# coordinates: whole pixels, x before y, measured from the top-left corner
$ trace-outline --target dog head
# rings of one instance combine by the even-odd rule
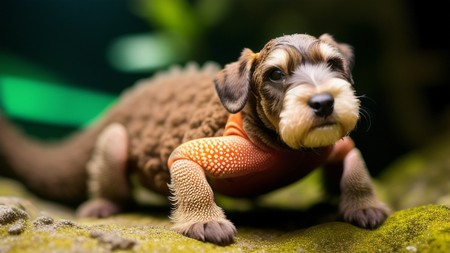
[[[269,41],[259,53],[254,53],[249,49],[244,49],[238,61],[227,65],[216,77],[214,81],[216,90],[225,108],[231,113],[236,113],[244,109],[250,99],[254,99],[257,115],[267,128],[274,130],[281,138],[283,142],[293,149],[321,147],[331,145],[352,131],[358,122],[360,102],[354,94],[352,76],[350,71],[353,59],[353,54],[349,45],[337,43],[330,35],[325,34],[317,38],[302,34],[295,34],[280,37]]]

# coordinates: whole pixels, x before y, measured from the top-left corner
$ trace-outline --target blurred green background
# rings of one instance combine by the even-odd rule
[[[306,33],[317,36],[328,32],[338,40],[353,45],[356,57],[354,72],[355,85],[358,95],[365,95],[361,102],[370,117],[362,120],[352,135],[365,156],[372,174],[379,173],[397,158],[409,151],[420,148],[450,131],[450,85],[447,77],[449,72],[448,6],[445,1],[369,0],[365,1],[353,0],[346,1],[330,0],[317,1],[307,0],[290,1],[280,0],[109,0],[0,0],[0,109],[29,133],[44,138],[60,138],[94,120],[121,92],[135,82],[171,65],[195,61],[201,64],[211,60],[223,64],[236,60],[244,46],[257,51],[271,38],[289,33]]]

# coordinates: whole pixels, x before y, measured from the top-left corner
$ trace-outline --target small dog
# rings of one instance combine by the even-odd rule
[[[294,34],[272,39],[257,54],[246,48],[237,61],[227,65],[220,71],[212,69],[175,71],[143,82],[127,91],[109,111],[95,124],[58,145],[39,145],[23,137],[0,116],[0,152],[6,160],[5,172],[10,166],[10,174],[15,174],[33,191],[49,198],[80,203],[88,191],[90,198],[78,208],[78,216],[104,217],[120,212],[132,195],[128,178],[129,173],[136,172],[146,187],[160,193],[170,194],[174,207],[171,216],[175,230],[191,238],[223,245],[233,243],[236,232],[235,226],[226,218],[222,209],[215,204],[213,192],[238,197],[252,197],[292,183],[303,177],[317,167],[323,167],[325,180],[340,188],[340,213],[345,221],[367,228],[375,228],[385,220],[389,213],[388,207],[376,198],[364,160],[348,135],[355,127],[359,118],[360,103],[354,92],[351,71],[353,53],[349,45],[337,43],[330,35],[324,34],[318,38],[303,34]]]
[[[223,137],[194,140],[178,147],[172,154],[169,160],[171,175],[171,188],[176,207],[172,215],[176,230],[190,237],[220,244],[229,244],[233,239],[235,228],[225,217],[222,210],[215,205],[211,189],[231,196],[252,196],[293,181],[305,175],[315,167],[322,165],[341,165],[340,188],[341,193],[340,210],[344,220],[362,227],[375,228],[385,220],[389,212],[388,207],[375,197],[368,172],[360,153],[347,135],[354,129],[359,117],[360,102],[354,94],[351,70],[353,55],[349,45],[336,43],[331,36],[326,34],[318,38],[296,34],[273,39],[257,54],[246,48],[238,61],[227,65],[217,76],[214,81],[217,92],[222,103],[231,114]],[[336,175],[336,171],[331,171],[329,175]]]

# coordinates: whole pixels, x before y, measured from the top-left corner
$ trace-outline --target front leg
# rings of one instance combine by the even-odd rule
[[[173,227],[174,230],[186,236],[202,241],[206,241],[221,245],[227,245],[233,242],[236,231],[234,225],[226,218],[222,209],[215,204],[213,192],[206,179],[202,168],[195,162],[188,160],[176,160],[171,167],[171,181],[170,188],[173,195],[171,199],[174,203],[175,207],[170,217],[175,224]]]
[[[326,167],[326,175],[329,182],[332,177],[337,178],[335,172],[342,172],[339,185],[340,191],[340,202],[339,206],[340,212],[344,220],[360,227],[369,228],[373,229],[381,225],[390,213],[389,208],[381,201],[376,197],[368,170],[360,152],[354,145],[353,141],[348,136],[335,145],[333,152],[330,157],[331,166]]]
[[[344,162],[344,168],[340,185],[341,191],[340,211],[344,219],[349,222],[365,228],[375,228],[382,224],[390,212],[389,208],[375,196],[370,176],[368,172],[364,161],[358,149],[354,148],[346,155]]]
[[[208,138],[200,139],[188,142],[180,146],[174,151],[169,159],[169,165],[171,176],[171,182],[170,187],[175,207],[172,213],[171,218],[174,223],[173,229],[186,236],[202,241],[210,242],[221,245],[227,245],[233,242],[236,230],[233,224],[226,218],[222,209],[215,204],[213,191],[207,181],[205,173],[214,178],[228,178],[247,174],[261,169],[271,156],[257,148],[245,138],[237,136],[225,136],[227,137]]]

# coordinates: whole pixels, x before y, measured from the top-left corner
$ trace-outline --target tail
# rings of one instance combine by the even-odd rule
[[[51,143],[41,142],[26,136],[22,133],[10,122],[4,117],[0,110],[0,175],[10,177],[18,180],[24,184],[28,189],[38,196],[70,205],[76,205],[83,201],[86,197],[86,181],[87,177],[85,165],[89,158],[94,145],[96,132],[94,128],[81,132],[66,139],[60,142]]]

